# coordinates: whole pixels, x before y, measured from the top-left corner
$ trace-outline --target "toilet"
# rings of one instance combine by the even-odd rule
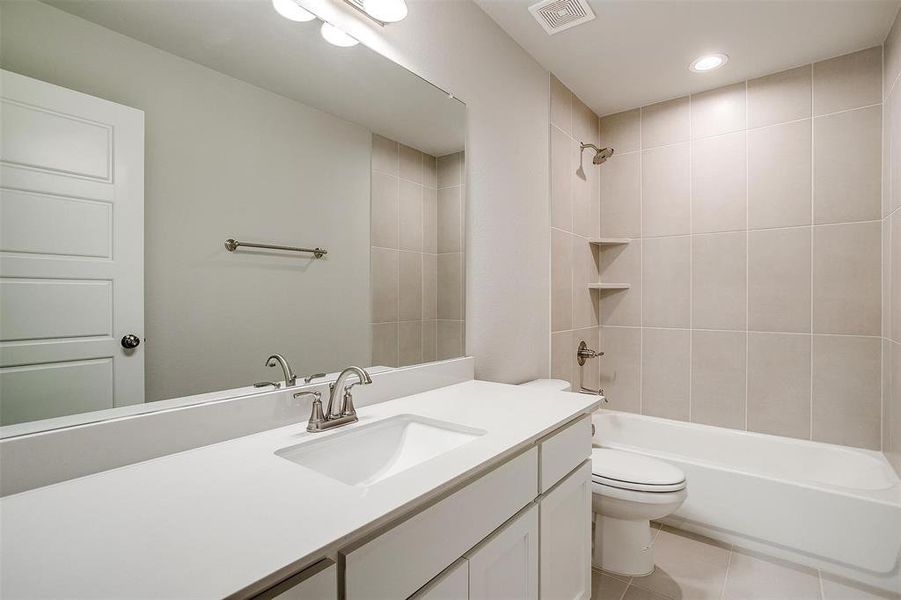
[[[613,573],[630,576],[643,576],[654,571],[654,558],[650,521],[666,517],[679,508],[687,496],[685,475],[679,468],[656,459],[627,451],[597,447],[592,450],[592,509],[594,513],[594,545],[592,563],[594,567]],[[556,391],[571,391],[569,382],[553,379],[539,379],[521,385]]]
[[[679,508],[687,496],[685,475],[680,469],[662,461],[638,454],[609,448],[594,448],[592,452],[592,508],[595,514],[594,535],[593,566],[612,573],[631,576],[649,575],[654,569],[654,557],[650,521],[663,518]]]

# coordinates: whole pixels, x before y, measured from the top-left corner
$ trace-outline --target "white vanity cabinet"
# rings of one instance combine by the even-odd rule
[[[257,596],[254,600],[338,600],[337,568],[333,560],[324,559]]]
[[[461,558],[444,572],[433,580],[412,596],[409,600],[461,600],[469,597],[469,563],[467,559]]]
[[[501,598],[512,600],[537,600],[539,596],[538,584],[539,570],[539,519],[538,508],[533,504],[466,555],[469,565],[469,600],[495,600]]]

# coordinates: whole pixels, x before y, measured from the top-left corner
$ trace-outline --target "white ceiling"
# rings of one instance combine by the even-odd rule
[[[48,4],[163,50],[281,95],[304,103],[436,156],[463,150],[465,135],[465,106],[441,90],[361,44],[351,48],[339,48],[325,42],[319,34],[319,21],[300,23],[288,21],[275,13],[269,0],[137,0],[121,1],[99,0],[47,0]]]
[[[888,33],[899,6],[898,0],[788,0],[784,1],[716,0],[699,1],[621,0],[588,0],[598,18],[549,37],[528,11],[531,0],[476,0],[483,10],[543,66],[552,72],[600,116],[728,84],[881,44]],[[688,70],[689,63],[702,54],[721,51],[729,56],[729,62],[716,72],[694,73]]]

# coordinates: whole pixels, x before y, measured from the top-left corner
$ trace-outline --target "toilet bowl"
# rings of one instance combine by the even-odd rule
[[[592,509],[594,513],[594,547],[592,561],[594,567],[618,574],[632,576],[646,576],[654,571],[654,557],[650,521],[662,518],[674,512],[684,501],[687,496],[685,474],[673,465],[638,454],[605,448],[595,448],[592,452]]]

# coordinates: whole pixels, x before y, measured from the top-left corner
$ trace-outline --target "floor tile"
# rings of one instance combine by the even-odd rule
[[[670,599],[645,589],[631,585],[627,590],[622,600],[670,600]]]
[[[731,547],[716,541],[683,531],[663,526],[654,541],[656,564],[666,567],[676,561],[689,559],[701,561],[724,567],[728,564]]]
[[[687,552],[682,555],[673,555],[662,561],[658,558],[655,571],[649,576],[633,578],[632,585],[648,590],[674,600],[720,600],[726,575],[727,563],[708,562],[699,558],[696,553]]]
[[[734,552],[728,572],[723,598],[725,600],[818,600],[820,596],[819,579],[815,571],[798,566],[793,566],[746,554]]]
[[[629,584],[627,581],[620,580],[600,571],[592,570],[592,600],[621,600]]]
[[[893,596],[886,592],[884,593],[873,591],[869,591],[855,587],[853,584],[830,580],[827,575],[822,578],[822,587],[824,600],[881,600],[901,597],[901,595],[897,595]]]

